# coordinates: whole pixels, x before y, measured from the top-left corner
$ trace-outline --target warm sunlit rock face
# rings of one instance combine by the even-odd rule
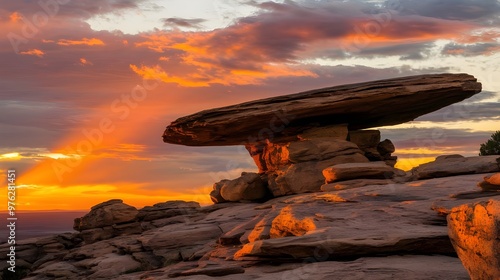
[[[490,200],[468,205],[463,205],[452,209],[448,217],[449,236],[459,257],[467,270],[472,280],[493,280],[500,279],[500,200]]]
[[[486,191],[500,191],[500,173],[497,173],[493,175],[488,177],[484,177],[484,180],[478,183],[478,187]],[[499,156],[499,160],[500,162],[500,158]]]
[[[167,127],[163,135],[163,140],[168,143],[192,146],[214,146],[251,144],[268,140],[274,143],[296,141],[298,135],[311,128],[342,124],[347,124],[349,130],[355,130],[404,123],[423,115],[468,98],[481,91],[481,85],[473,76],[465,74],[435,74],[398,78],[332,87],[248,102],[225,107],[207,110],[176,120]]]
[[[323,129],[319,128],[307,131],[301,135],[299,140],[285,143],[273,143],[269,142],[245,146],[259,169],[259,173],[252,176],[260,176],[259,180],[253,179],[259,184],[251,183],[247,178],[249,174],[233,180],[223,180],[214,184],[213,190],[210,194],[213,202],[217,203],[229,201],[253,200],[309,192],[317,192],[325,182],[324,170],[333,166],[349,164],[342,169],[343,173],[336,172],[341,180],[354,179],[370,179],[374,178],[392,180],[395,170],[392,166],[396,159],[391,154],[394,150],[394,146],[388,138],[380,143],[380,132],[376,130],[347,131],[345,126],[339,125]],[[254,196],[245,195],[243,190],[250,189],[260,190],[260,186],[268,190],[270,197],[263,191],[253,191]],[[369,166],[372,173],[359,171]],[[347,141],[346,138],[356,142]],[[228,194],[234,194],[230,198]]]

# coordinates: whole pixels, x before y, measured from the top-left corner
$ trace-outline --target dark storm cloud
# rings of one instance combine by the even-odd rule
[[[423,54],[428,52],[430,48],[431,48],[435,45],[429,42],[422,43],[418,43],[400,44],[381,47],[375,47],[363,49],[355,54],[358,56],[368,56],[366,57],[375,56],[389,56],[394,55],[401,56],[401,60],[409,60],[407,59],[419,60],[424,59],[426,56]]]
[[[20,13],[28,18],[32,18],[36,13],[43,12],[47,13],[52,16],[62,16],[74,18],[88,19],[94,16],[110,13],[119,13],[121,10],[138,8],[138,4],[146,2],[148,0],[42,0],[38,1],[34,0],[20,1],[0,0],[0,11],[15,12]]]
[[[417,1],[411,0],[400,0],[400,9],[403,14],[414,15],[418,15],[442,19],[455,20],[486,20],[490,18],[495,18],[500,12],[500,3],[496,0],[480,0],[482,1],[474,0],[421,0]]]
[[[163,23],[164,26],[169,27],[176,27],[195,28],[200,28],[202,23],[206,21],[207,20],[197,18],[193,19],[188,19],[175,17],[173,18],[168,18],[162,19]]]
[[[498,102],[488,102],[486,103],[458,104],[454,104],[427,115],[418,118],[417,121],[428,121],[438,123],[438,122],[461,121],[466,121],[499,120],[500,122],[500,107]]]
[[[450,43],[444,46],[443,51],[442,49],[442,54],[449,55],[468,56],[491,55],[495,53],[500,52],[500,43],[486,43],[468,44],[466,45],[454,43]]]

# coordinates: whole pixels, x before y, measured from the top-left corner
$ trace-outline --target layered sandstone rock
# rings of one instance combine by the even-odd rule
[[[195,213],[199,210],[200,206],[199,202],[189,201],[191,202],[179,201],[170,201],[166,202],[158,203],[151,206],[147,206],[139,210],[136,216],[138,220],[145,221],[150,221],[169,218],[180,215],[184,215],[188,214]]]
[[[268,172],[272,172],[294,164],[313,161],[321,161],[331,159],[335,157],[348,155],[351,156],[355,154],[364,154],[357,145],[344,139],[325,137],[320,137],[299,141],[280,143],[266,143],[255,145],[247,145],[246,147],[255,162],[261,173]]]
[[[99,228],[112,225],[126,223],[135,220],[136,216],[138,212],[136,208],[129,205],[123,203],[122,199],[113,199],[94,206],[92,207],[90,212],[86,215],[81,218],[75,220],[74,229],[79,231],[88,229]]]
[[[92,243],[97,241],[111,238],[115,236],[122,235],[140,233],[141,231],[140,224],[136,218],[139,212],[136,208],[126,204],[125,205],[121,199],[113,199],[94,206],[92,207],[90,212],[81,218],[76,218],[74,222],[74,229],[80,231],[85,242]]]
[[[325,178],[327,183],[356,179],[390,179],[394,176],[395,170],[384,162],[369,162],[367,163],[352,163],[340,164],[334,165],[323,170],[323,175]]]
[[[323,135],[320,128],[316,129],[301,140],[284,143],[273,143],[269,142],[256,145],[246,145],[247,149],[254,160],[261,174],[266,174],[262,177],[267,179],[267,186],[274,197],[293,194],[319,191],[324,182],[323,170],[331,166],[343,164],[365,164],[370,165],[370,161],[378,161],[375,165],[381,168],[385,166],[387,170],[394,170],[385,163],[392,158],[391,153],[395,150],[391,140],[380,141],[380,134],[379,130],[359,131],[346,131],[339,137],[332,137],[332,131],[342,130],[345,126],[329,126]],[[358,175],[351,175],[351,179],[367,178],[362,174]],[[351,173],[355,173],[360,170],[353,167]],[[351,137],[354,142],[344,140]],[[391,178],[388,172],[384,178]],[[213,195],[213,201],[219,201]],[[394,165],[395,161],[387,164]]]
[[[424,164],[414,168],[411,171],[412,175],[412,179],[417,180],[451,176],[467,174],[475,174],[495,172],[500,171],[500,156],[496,155],[486,156],[464,157],[460,155],[446,155],[437,157],[435,161]]]
[[[163,135],[163,140],[168,143],[196,146],[242,145],[270,141],[275,143],[296,141],[298,135],[303,134],[307,129],[347,123],[349,130],[355,130],[404,123],[441,108],[468,98],[481,91],[481,85],[473,76],[465,74],[433,74],[398,78],[325,88],[294,94],[268,98],[225,107],[207,110],[176,120],[167,127]]]

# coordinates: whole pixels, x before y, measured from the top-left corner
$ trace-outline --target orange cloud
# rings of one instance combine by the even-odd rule
[[[59,45],[65,46],[80,45],[86,45],[90,46],[99,45],[105,45],[105,44],[102,40],[95,38],[87,39],[89,38],[84,38],[81,40],[73,40],[61,39],[56,43]]]
[[[131,69],[140,76],[145,79],[160,80],[166,83],[174,83],[186,87],[208,87],[212,84],[231,85],[240,85],[259,84],[265,79],[281,77],[306,76],[314,77],[317,75],[310,71],[301,69],[296,69],[290,66],[282,65],[275,65],[270,64],[266,65],[262,65],[261,69],[255,70],[235,69],[235,70],[220,68],[213,71],[205,71],[200,67],[197,72],[183,75],[169,74],[158,65],[153,67],[130,65]],[[208,66],[212,68],[217,66]]]
[[[466,44],[470,44],[482,42],[496,42],[500,37],[500,32],[497,30],[488,30],[484,31],[479,31],[471,34],[463,35],[456,39],[454,40],[458,43]]]
[[[14,13],[10,14],[9,19],[10,17],[10,21],[15,22],[19,22],[22,18],[23,17],[20,13],[16,12],[12,12]]]
[[[186,34],[176,32],[164,33],[158,32],[160,33],[155,33],[141,36],[146,40],[135,44],[136,47],[145,47],[156,52],[160,52],[161,53],[168,49],[172,49],[169,47],[176,43],[185,39]]]
[[[389,46],[408,41],[423,43],[430,42],[440,39],[453,39],[463,33],[478,28],[471,23],[424,18],[414,16],[404,17],[393,15],[389,20],[381,21],[361,11],[345,10],[352,15],[342,15],[342,9],[338,10],[317,8],[311,9],[289,4],[276,4],[274,8],[253,17],[243,18],[227,28],[204,32],[160,31],[143,35],[144,40],[135,44],[136,47],[143,47],[162,54],[170,58],[168,65],[177,63],[176,67],[170,68],[151,65],[142,66],[130,65],[133,71],[143,77],[156,77],[167,83],[176,83],[182,86],[208,86],[212,84],[234,85],[259,84],[265,79],[292,76],[315,76],[311,71],[298,70],[293,66],[305,60],[318,58],[318,54],[332,49],[347,53],[358,51],[364,48]]]
[[[34,55],[40,57],[40,58],[44,56],[45,54],[44,52],[38,49],[31,49],[33,50],[23,51],[25,52],[21,52],[18,54],[27,55]]]
[[[85,58],[80,58],[80,64],[83,66],[89,65],[93,65],[93,63],[89,61]]]

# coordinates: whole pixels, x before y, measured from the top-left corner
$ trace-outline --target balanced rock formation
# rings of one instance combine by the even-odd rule
[[[263,142],[267,139],[274,143],[295,141],[298,135],[311,128],[342,124],[347,124],[349,130],[354,130],[405,123],[423,115],[468,98],[481,91],[481,85],[473,76],[465,74],[433,74],[398,78],[332,87],[253,101],[225,107],[207,110],[176,120],[167,127],[163,135],[163,140],[168,143],[192,146],[208,146],[241,145]]]
[[[463,205],[452,209],[448,217],[449,235],[453,245],[466,269],[467,269],[472,280],[491,280],[500,279],[500,200],[481,201],[471,205]]]
[[[263,187],[274,197],[286,195],[320,191],[324,183],[323,170],[334,165],[345,164],[362,164],[375,161],[386,163],[388,170],[396,164],[397,157],[392,155],[395,151],[394,144],[388,139],[381,141],[380,131],[366,128],[397,124],[412,120],[419,116],[463,100],[481,91],[481,84],[472,76],[465,74],[441,74],[408,77],[339,86],[253,101],[221,108],[207,110],[175,120],[167,127],[163,135],[163,140],[168,143],[192,146],[244,145],[255,162],[258,169],[260,180],[255,177],[249,185],[247,176],[215,183],[211,196],[212,201],[218,203],[230,201],[255,200],[265,198]],[[247,198],[249,190],[256,188],[260,191],[255,196]],[[350,176],[350,179],[373,179],[373,177],[359,176]],[[359,169],[352,167],[351,173],[355,174]],[[393,176],[385,176],[388,180]]]

